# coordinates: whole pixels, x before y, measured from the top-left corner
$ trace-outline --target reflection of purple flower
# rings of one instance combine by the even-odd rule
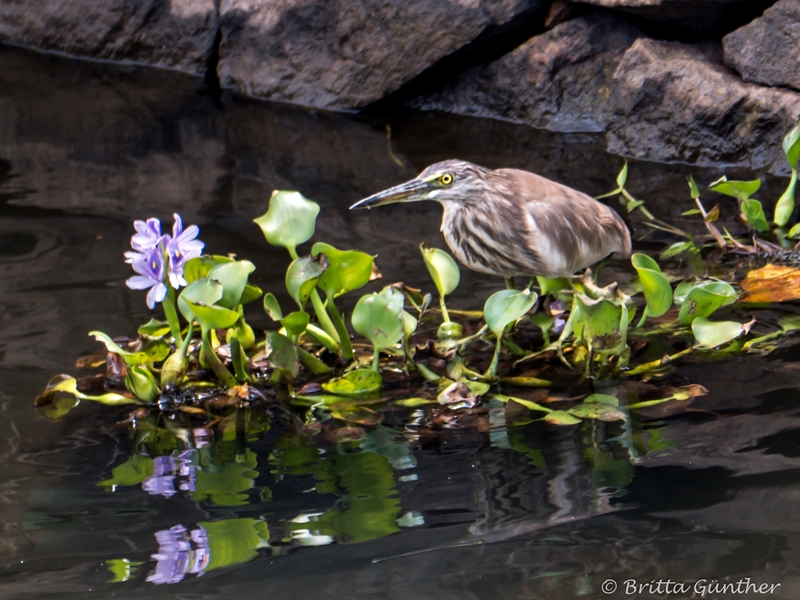
[[[158,554],[152,554],[152,558],[158,561],[154,571],[149,574],[147,581],[158,584],[169,583],[178,583],[188,574],[202,574],[210,559],[207,536],[205,532],[200,528],[191,532],[189,537],[186,529],[181,525],[177,525],[169,529],[156,532],[155,536],[159,546]],[[196,544],[196,549],[192,550],[191,540]]]
[[[195,239],[199,233],[199,229],[195,224],[184,230],[180,215],[174,214],[173,236],[166,236],[166,249],[169,260],[169,277],[171,285],[176,289],[187,284],[183,276],[183,266],[190,259],[200,256],[205,243]]]
[[[129,288],[136,290],[150,289],[147,295],[147,304],[150,309],[154,308],[156,303],[163,301],[167,293],[167,288],[164,282],[164,261],[162,252],[159,246],[130,257],[134,271],[139,274],[128,279],[126,283]]]
[[[131,239],[131,245],[133,249],[139,251],[152,249],[156,247],[162,239],[161,224],[159,220],[154,218],[149,218],[146,222],[139,220],[134,221],[134,226],[137,232]]]
[[[142,482],[142,488],[152,495],[160,495],[168,498],[176,493],[174,482],[176,466],[173,456],[161,456],[153,459],[154,467],[154,475]]]

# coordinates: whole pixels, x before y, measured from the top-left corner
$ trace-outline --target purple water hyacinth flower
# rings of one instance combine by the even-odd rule
[[[173,236],[165,236],[167,255],[169,259],[169,280],[173,287],[177,289],[182,286],[186,287],[187,283],[183,276],[183,267],[188,260],[200,256],[204,247],[204,242],[195,239],[199,233],[199,228],[195,225],[190,226],[184,230],[180,215],[174,214]]]
[[[146,221],[138,220],[134,221],[134,227],[138,233],[131,238],[131,245],[133,249],[140,252],[154,248],[159,245],[163,238],[161,228],[161,223],[159,219],[151,218]]]
[[[138,253],[127,253],[126,257],[130,258],[133,269],[139,275],[129,278],[125,283],[130,289],[139,290],[151,289],[147,295],[147,304],[150,309],[154,308],[156,304],[163,301],[167,293],[167,287],[164,282],[164,255],[159,245],[155,247]]]

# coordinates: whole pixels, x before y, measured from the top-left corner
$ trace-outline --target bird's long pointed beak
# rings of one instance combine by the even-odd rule
[[[427,200],[432,190],[428,183],[419,179],[415,179],[398,185],[363,199],[351,206],[349,210],[375,207],[393,203]]]

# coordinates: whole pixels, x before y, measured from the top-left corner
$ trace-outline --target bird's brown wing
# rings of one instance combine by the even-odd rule
[[[550,262],[550,275],[573,273],[592,265],[613,252],[626,257],[630,255],[631,249],[630,233],[622,219],[614,210],[583,193],[530,172],[513,169],[500,169],[496,171],[507,188],[507,198],[517,205],[521,215],[526,219],[531,247],[542,256],[543,262]]]

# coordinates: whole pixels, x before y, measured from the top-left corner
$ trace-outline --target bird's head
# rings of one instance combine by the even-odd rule
[[[466,202],[484,190],[489,170],[469,162],[453,159],[431,165],[422,171],[416,178],[363,199],[350,207],[350,209],[369,208],[394,203],[434,200],[441,202]]]

